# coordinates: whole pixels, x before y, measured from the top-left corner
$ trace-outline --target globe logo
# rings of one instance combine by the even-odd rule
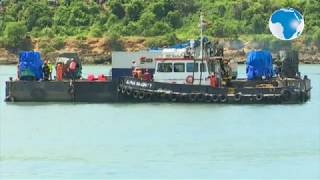
[[[272,34],[277,38],[283,40],[292,40],[300,36],[303,30],[304,26],[304,21],[303,17],[300,12],[292,8],[281,8],[283,9],[276,10],[271,16],[269,20],[269,28]]]

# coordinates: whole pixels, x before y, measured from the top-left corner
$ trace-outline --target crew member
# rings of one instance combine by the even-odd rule
[[[210,82],[210,86],[214,88],[218,86],[218,81],[216,76],[215,73],[213,73],[209,76]]]
[[[140,67],[136,67],[133,71],[133,77],[138,79],[142,79],[142,69]]]
[[[149,69],[146,69],[144,74],[143,75],[143,80],[148,81],[149,81],[153,78],[151,78],[151,75],[148,70]]]
[[[52,80],[52,65],[50,61],[48,61],[49,75],[49,80]]]
[[[69,65],[69,68],[68,69],[72,79],[74,80],[76,77],[77,62],[73,59],[72,59]]]
[[[45,81],[49,80],[49,76],[50,72],[48,64],[48,60],[45,60],[45,61],[42,67],[43,76],[43,80],[47,80]]]
[[[56,79],[59,80],[59,81],[63,79],[63,68],[61,63],[58,63],[56,67]]]

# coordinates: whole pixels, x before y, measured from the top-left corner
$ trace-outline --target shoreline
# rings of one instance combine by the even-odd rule
[[[112,60],[111,56],[107,55],[108,56],[91,56],[93,55],[87,56],[80,56],[83,65],[112,65]],[[9,58],[0,57],[0,65],[14,65],[18,63],[18,57],[17,57],[13,59],[12,56],[8,57]],[[320,59],[311,59],[301,58],[299,62],[301,64],[320,64]],[[247,57],[241,56],[237,56],[232,55],[228,56],[225,56],[226,58],[231,59],[236,59],[239,65],[240,64],[245,64],[246,58]],[[53,59],[55,58],[51,58],[49,59]]]

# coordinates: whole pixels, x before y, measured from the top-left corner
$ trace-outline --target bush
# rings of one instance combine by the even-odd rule
[[[132,2],[128,5],[127,10],[127,12],[129,19],[134,21],[138,20],[140,16],[143,9],[143,5],[141,1],[138,1],[136,0]]]
[[[60,37],[58,37],[53,39],[52,40],[52,47],[57,50],[63,49],[65,45],[65,41],[64,38]]]
[[[115,15],[120,19],[122,19],[125,15],[125,10],[121,3],[116,1],[110,4],[111,8],[111,12]]]
[[[174,12],[169,12],[166,18],[166,20],[170,23],[171,27],[175,28],[179,28],[183,25],[182,16],[179,11],[172,11]]]
[[[97,25],[93,25],[95,26],[92,26],[90,30],[89,35],[93,37],[102,37],[103,33],[102,27]]]
[[[111,33],[107,39],[106,38],[108,45],[109,43],[110,48],[111,46],[112,51],[122,51],[123,49],[122,40],[121,42],[120,35],[116,33],[112,33],[112,35]]]
[[[25,23],[17,22],[11,22],[7,24],[5,29],[4,32],[4,40],[7,47],[12,48],[19,48],[21,43],[25,40],[27,32],[27,27],[23,24]]]
[[[44,55],[50,52],[51,52],[55,51],[54,47],[53,47],[49,38],[44,38],[40,40],[38,46],[39,44],[39,46],[41,53],[45,54]]]
[[[55,34],[54,32],[51,28],[47,27],[43,29],[42,28],[41,35],[41,36],[46,37],[52,38],[56,35]]]
[[[152,36],[163,35],[167,33],[172,31],[172,30],[168,24],[164,22],[156,22],[153,26],[152,28],[147,31],[146,30],[147,35]]]
[[[320,46],[320,28],[318,28],[314,33],[312,37],[312,39],[315,45],[319,48]]]

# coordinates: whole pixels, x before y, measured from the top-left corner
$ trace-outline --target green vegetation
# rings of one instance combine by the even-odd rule
[[[44,0],[1,0],[0,15],[0,45],[9,48],[21,48],[22,43],[26,37],[47,39],[51,39],[41,44],[48,52],[63,47],[63,39],[70,37],[74,37],[82,40],[88,37],[105,37],[113,42],[117,42],[115,49],[121,48],[118,38],[122,36],[133,36],[158,37],[149,39],[147,44],[151,46],[163,45],[190,38],[195,38],[199,36],[198,27],[200,10],[202,10],[208,25],[204,33],[211,37],[239,39],[253,38],[268,43],[268,46],[276,47],[280,44],[269,36],[256,37],[257,34],[270,34],[268,27],[268,20],[271,13],[275,10],[282,7],[292,7],[297,9],[305,15],[305,24],[304,38],[306,43],[320,44],[320,23],[319,19],[320,5],[320,1],[316,0],[237,0],[233,1],[225,0],[218,0],[214,1],[210,0],[107,0],[100,4],[93,0],[59,0],[57,5],[53,5],[52,1]]]

